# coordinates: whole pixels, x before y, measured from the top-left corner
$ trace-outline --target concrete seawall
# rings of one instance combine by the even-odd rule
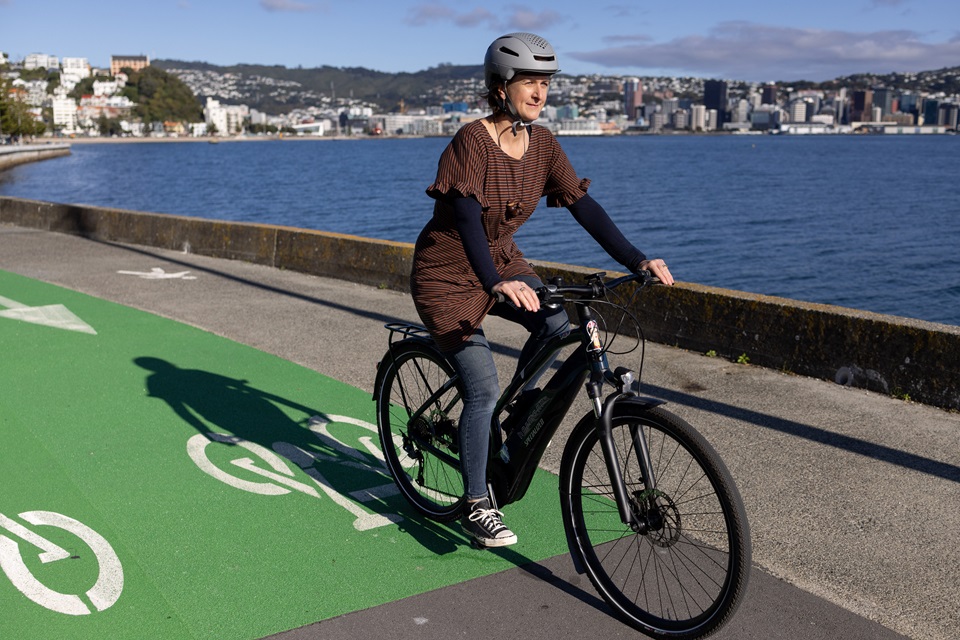
[[[753,364],[902,397],[948,409],[960,409],[960,327],[683,283],[671,288],[655,288],[644,294],[637,308],[647,339],[703,353],[714,351],[718,356],[736,360],[744,356]],[[84,236],[99,241],[135,244],[183,251],[220,258],[237,260],[405,291],[412,261],[411,244],[271,225],[250,224],[0,197],[0,223]],[[574,266],[539,262],[536,267],[543,277],[562,276],[568,281],[579,281],[592,270]]]
[[[70,145],[66,143],[52,143],[39,145],[8,145],[0,146],[0,170],[17,165],[71,154]]]

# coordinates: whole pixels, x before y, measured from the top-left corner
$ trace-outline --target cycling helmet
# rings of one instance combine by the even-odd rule
[[[497,78],[507,81],[511,80],[517,73],[525,72],[552,75],[559,71],[556,55],[551,45],[543,38],[534,34],[521,32],[508,34],[498,38],[488,47],[484,62],[484,76],[487,89],[491,91]]]

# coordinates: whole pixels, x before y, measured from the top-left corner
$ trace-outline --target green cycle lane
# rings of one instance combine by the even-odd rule
[[[442,525],[419,519],[396,493],[382,464],[369,394],[277,357],[183,324],[0,270],[0,610],[0,638],[258,638],[566,552],[554,476],[540,471],[523,502],[506,508],[510,522],[521,534],[518,546],[495,552],[472,549],[456,524]]]

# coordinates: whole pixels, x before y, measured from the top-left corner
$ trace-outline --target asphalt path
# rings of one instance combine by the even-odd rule
[[[643,372],[645,393],[667,400],[671,409],[699,428],[727,462],[745,500],[753,535],[755,565],[745,600],[737,616],[715,638],[862,639],[912,638],[935,640],[955,639],[960,622],[960,553],[955,544],[960,516],[960,415],[826,382],[731,362],[649,343]],[[287,359],[366,391],[372,390],[375,366],[386,346],[385,322],[417,320],[412,304],[405,294],[248,264],[144,247],[113,244],[29,229],[0,226],[0,268],[193,325]],[[378,637],[431,639],[486,636],[540,638],[639,637],[612,617],[585,577],[577,575],[567,554],[276,635],[288,639]],[[513,327],[494,318],[487,325],[503,376],[508,375],[524,336]],[[554,443],[541,466],[556,473],[562,447]],[[377,576],[356,576],[357,581],[375,580]],[[569,422],[554,440],[561,443]]]

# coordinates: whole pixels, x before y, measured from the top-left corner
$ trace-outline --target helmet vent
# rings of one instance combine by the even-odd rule
[[[535,46],[542,48],[546,48],[549,45],[546,40],[537,36],[529,37],[529,42]]]
[[[508,54],[518,58],[520,57],[519,53],[507,47],[503,46],[499,48],[500,52]]]

